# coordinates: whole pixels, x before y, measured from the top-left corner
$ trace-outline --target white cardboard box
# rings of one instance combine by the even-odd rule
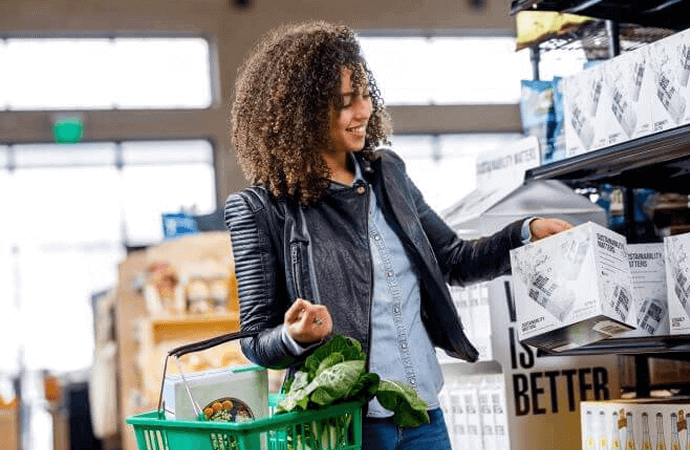
[[[666,280],[666,273],[663,243],[645,243],[643,244],[628,244],[628,252],[635,299],[635,309],[637,313],[637,329],[625,333],[622,337],[660,336],[669,334],[668,302]]]
[[[688,257],[690,250],[690,233],[681,234],[665,237],[664,239],[666,263],[666,275],[670,330],[671,335],[687,334],[690,333],[690,302],[688,301],[690,296],[690,261],[688,261]]]
[[[690,398],[682,397],[670,399],[651,399],[596,401],[585,401],[580,404],[582,432],[582,450],[607,449],[657,449],[680,450],[686,447],[689,434],[687,423],[689,418]]]
[[[265,417],[269,416],[268,403],[268,377],[267,370],[261,367],[251,365],[239,367],[211,370],[186,374],[184,376],[192,396],[202,410],[210,403],[218,399],[228,397],[233,398],[245,403],[252,412],[255,418]],[[168,375],[165,379],[163,395],[164,401],[164,407],[167,419],[196,419],[197,415],[194,410],[193,404],[181,375]]]
[[[533,243],[514,249],[510,253],[517,313],[518,337],[525,343],[549,351],[558,352],[578,347],[637,328],[633,291],[625,237],[593,222],[586,223]]]
[[[563,79],[563,93],[566,157],[571,157],[590,152],[606,146],[608,132],[602,105],[610,103],[608,90],[604,88],[604,74],[601,64],[587,69],[574,75]]]
[[[653,86],[648,65],[647,49],[643,47],[633,51],[624,53],[601,64],[604,78],[604,84],[607,95],[603,96],[603,101],[601,115],[606,127],[606,145],[613,145],[653,133],[652,117],[650,104]]]
[[[690,63],[689,59],[690,45],[690,33],[686,30],[655,42],[648,45],[649,58],[654,90],[651,106],[652,118],[654,125],[654,131],[660,131],[676,127],[690,122],[690,97],[688,93],[688,77],[690,73]]]

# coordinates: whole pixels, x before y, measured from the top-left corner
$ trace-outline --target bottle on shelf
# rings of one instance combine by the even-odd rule
[[[637,450],[634,436],[634,432],[633,415],[629,411],[626,415],[626,441],[625,446],[626,450]]]
[[[611,450],[621,450],[621,446],[619,430],[618,423],[618,412],[614,411],[612,414],[612,422],[611,431],[612,429],[611,438]]]
[[[671,424],[671,450],[681,450],[681,446],[680,441],[678,426],[677,414],[675,412],[670,414]]]
[[[591,410],[587,410],[585,417],[585,446],[586,450],[595,450],[594,424],[593,414]]]
[[[642,450],[652,450],[652,444],[650,435],[649,420],[648,415],[645,411],[641,414],[643,434],[642,439]]]
[[[599,437],[598,442],[599,446],[599,450],[608,450],[607,430],[606,415],[605,411],[601,410],[599,414],[598,425]]]
[[[663,428],[664,427],[663,420],[663,415],[660,411],[656,415],[657,440],[656,443],[656,450],[666,450],[666,446],[665,435]]]

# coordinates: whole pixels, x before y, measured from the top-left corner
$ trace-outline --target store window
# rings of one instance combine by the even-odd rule
[[[19,362],[28,370],[72,371],[89,367],[92,361],[93,341],[92,295],[116,285],[118,263],[125,257],[125,247],[159,243],[163,238],[161,213],[184,210],[207,214],[216,210],[212,144],[203,140],[88,143],[73,145],[37,144],[0,147],[0,192],[13,194],[0,196],[4,219],[0,225],[0,317],[11,319],[1,327],[0,337],[5,337],[0,355],[0,373],[14,373]]]
[[[520,80],[531,77],[531,65],[528,52],[515,53],[515,38],[506,36],[462,37],[439,36],[435,37],[390,37],[362,36],[360,40],[366,58],[383,94],[387,104],[472,104],[517,103],[520,97]]]
[[[388,105],[502,104],[518,103],[520,99],[520,80],[534,78],[529,49],[516,51],[515,37],[505,36],[461,37],[445,36],[428,37],[418,36],[372,36],[362,35],[360,41],[364,54]],[[582,70],[586,58],[582,49],[555,49],[540,54],[540,79],[550,80],[555,76],[567,76]]]
[[[394,136],[392,140],[393,148],[405,160],[407,173],[423,194],[427,203],[439,213],[452,206],[476,187],[476,155],[482,152],[493,150],[523,137],[518,133],[464,133],[462,134],[428,135],[404,135]]]
[[[125,38],[103,39],[94,38],[46,39],[10,38],[0,42],[0,110],[129,109],[196,109],[209,107],[212,102],[210,52],[208,42],[201,38]]]

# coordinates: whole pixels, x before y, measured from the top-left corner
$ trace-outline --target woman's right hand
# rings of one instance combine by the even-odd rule
[[[332,331],[332,321],[331,316],[326,306],[313,304],[307,300],[301,299],[297,299],[286,312],[284,318],[284,324],[287,329],[289,335],[297,342],[301,344],[310,344],[321,341],[330,335]]]

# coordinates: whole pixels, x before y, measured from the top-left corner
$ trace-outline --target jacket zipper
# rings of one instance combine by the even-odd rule
[[[369,229],[370,197],[369,186],[365,182],[365,209],[364,207],[365,215],[365,232],[367,247],[369,251],[369,257],[370,269],[369,273],[370,277],[368,285],[369,293],[368,318],[367,358],[365,370],[369,373],[370,365],[370,360],[369,356],[371,352],[372,332],[372,317],[371,319],[373,303],[373,263],[371,255],[371,247],[369,239]]]
[[[293,276],[297,297],[304,299],[303,295],[301,274],[300,255],[299,249],[297,246],[293,246],[291,253],[291,260]]]

